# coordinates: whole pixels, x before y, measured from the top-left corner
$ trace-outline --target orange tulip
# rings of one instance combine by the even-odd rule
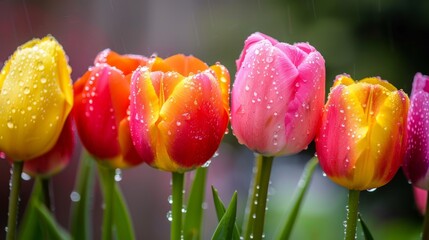
[[[133,74],[131,83],[130,123],[132,140],[137,151],[145,162],[158,169],[174,172],[183,172],[193,169],[202,165],[212,157],[219,145],[227,127],[229,116],[229,74],[226,68],[219,64],[209,67],[203,62],[193,56],[176,55],[166,59],[154,58],[148,67],[140,67]]]

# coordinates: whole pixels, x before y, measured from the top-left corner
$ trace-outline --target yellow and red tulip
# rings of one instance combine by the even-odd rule
[[[146,67],[140,67],[133,73],[131,83],[130,124],[132,139],[137,151],[145,162],[158,169],[174,172],[184,172],[201,166],[211,158],[217,149],[225,132],[229,117],[229,74],[226,68],[219,64],[208,67],[203,61],[191,56],[175,55],[165,59],[156,58]]]
[[[338,75],[329,95],[323,115],[321,128],[316,139],[316,148],[321,167],[328,177],[338,184],[352,190],[362,190],[380,187],[389,182],[398,170],[402,163],[406,147],[406,127],[409,104],[408,96],[401,90],[397,90],[393,85],[379,78],[366,78],[356,82],[347,75]]]
[[[67,62],[67,58],[61,45],[51,36],[32,40],[19,47],[6,63],[0,74],[0,149],[12,160],[26,160],[35,158],[47,152],[55,145],[73,105],[73,90],[70,76],[71,70]]]
[[[130,135],[127,110],[129,106],[130,84],[130,77],[133,70],[142,65],[146,65],[147,59],[141,56],[135,55],[120,55],[107,49],[99,54],[96,58],[95,62],[95,66],[91,67],[74,85],[75,95],[75,100],[74,115],[78,132],[84,146],[90,154],[113,168],[123,168],[133,166],[141,163],[142,159],[137,154],[133,146]]]

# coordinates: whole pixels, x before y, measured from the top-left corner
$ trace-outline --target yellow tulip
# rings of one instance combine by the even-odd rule
[[[70,75],[71,69],[67,62],[67,58],[61,45],[50,35],[41,39],[34,39],[19,47],[4,65],[0,75],[0,150],[13,160],[25,160],[35,158],[49,151],[55,144],[61,132],[66,119],[72,108],[73,102],[73,90]]]

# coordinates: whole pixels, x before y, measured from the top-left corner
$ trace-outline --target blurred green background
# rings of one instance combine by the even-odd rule
[[[192,54],[211,64],[219,61],[229,69],[233,81],[236,69],[235,62],[240,53],[246,37],[257,30],[284,42],[309,42],[321,52],[326,61],[328,91],[336,74],[347,73],[356,79],[372,76],[381,76],[409,94],[414,74],[418,72],[429,74],[428,54],[429,18],[429,0],[336,0],[327,1],[315,0],[278,1],[248,0],[191,0],[175,1],[153,0],[0,0],[0,67],[17,47],[32,38],[51,34],[57,38],[68,54],[74,80],[80,77],[92,63],[96,54],[106,48],[122,53],[134,53],[148,56],[154,53],[164,57],[178,53]],[[415,207],[411,188],[400,170],[392,182],[374,192],[362,194],[360,210],[376,239],[418,239],[422,219]],[[147,165],[124,171],[121,184],[133,218],[138,239],[169,239],[169,223],[165,216],[170,207],[167,200],[170,190],[169,180],[170,174],[151,169]],[[321,170],[317,168],[313,181],[291,239],[342,239],[347,197],[347,192],[322,176]],[[224,201],[229,201],[234,190],[239,190],[239,221],[244,208],[253,164],[253,154],[243,146],[239,145],[230,132],[225,138],[219,150],[220,156],[213,160],[209,172],[208,186],[215,185]],[[305,163],[314,153],[314,148],[310,145],[309,149],[299,155],[279,158],[274,162],[268,207],[266,227],[266,239],[271,239],[285,215],[291,196]],[[81,148],[77,148],[73,162],[65,171],[54,177],[56,216],[61,225],[67,227],[69,220],[70,195],[73,186]],[[0,229],[6,226],[9,173],[9,167],[7,161],[0,161]],[[209,239],[216,223],[211,197],[208,190],[204,239]],[[94,200],[94,240],[99,238],[101,206],[100,191],[96,188]],[[21,215],[24,211],[33,181],[25,181],[21,198]]]

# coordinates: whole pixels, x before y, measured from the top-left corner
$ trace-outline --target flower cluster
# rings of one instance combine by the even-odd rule
[[[381,187],[391,180],[402,165],[407,178],[418,188],[429,190],[429,77],[418,73],[415,77],[410,101],[406,93],[379,77],[371,77],[356,81],[346,74],[338,75],[334,81],[325,104],[325,61],[321,53],[308,43],[287,44],[261,33],[254,33],[245,41],[244,48],[236,62],[237,70],[230,98],[230,76],[227,68],[219,63],[210,66],[196,57],[179,54],[164,58],[155,56],[149,57],[133,54],[121,55],[109,49],[104,50],[95,57],[94,63],[73,85],[70,77],[71,69],[62,46],[51,36],[32,40],[18,48],[2,68],[0,75],[0,152],[13,166],[12,184],[18,187],[11,190],[10,211],[18,200],[20,172],[23,171],[36,178],[48,179],[66,166],[70,160],[75,146],[74,124],[84,149],[97,161],[105,205],[103,223],[103,239],[112,239],[113,229],[119,225],[111,214],[126,216],[127,208],[116,208],[114,201],[123,202],[121,194],[113,180],[115,170],[133,167],[143,163],[160,170],[173,173],[173,208],[172,239],[179,239],[182,233],[187,235],[188,222],[182,223],[183,174],[201,167],[211,159],[220,145],[231,118],[231,127],[238,142],[256,153],[255,174],[244,228],[241,235],[235,226],[235,197],[227,209],[214,197],[220,222],[213,239],[234,239],[238,236],[258,239],[263,236],[265,204],[273,157],[295,154],[305,150],[314,139],[316,146],[316,155],[323,171],[334,182],[350,190],[349,199],[350,208],[348,214],[346,238],[353,239],[355,235],[358,191]],[[8,239],[13,239],[16,225],[16,212],[9,214]],[[292,225],[287,223],[282,238],[287,238]],[[190,226],[190,237],[200,233]],[[299,188],[305,194],[307,184],[300,184]],[[295,203],[299,209],[300,200]]]

